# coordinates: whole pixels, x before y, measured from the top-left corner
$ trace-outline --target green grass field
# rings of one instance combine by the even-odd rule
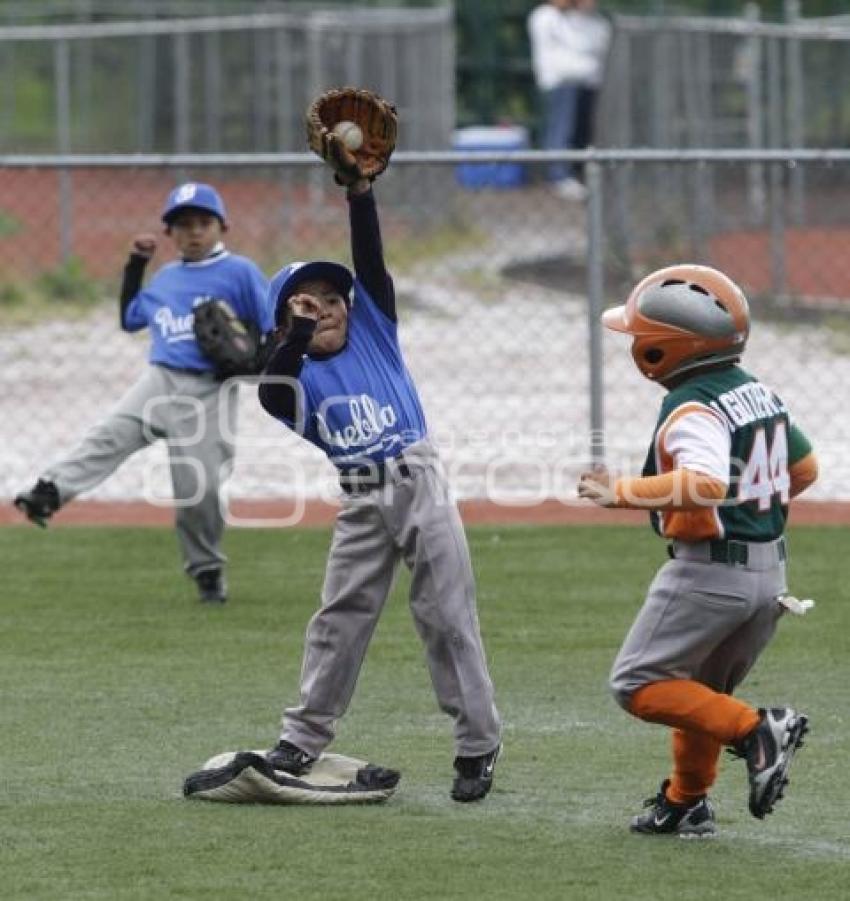
[[[175,538],[170,530],[54,528],[44,532],[24,526],[0,529],[3,588],[0,603],[0,899],[459,899],[644,899],[765,898],[846,899],[850,891],[850,783],[846,771],[850,753],[850,610],[843,566],[848,534],[842,529],[798,529],[791,534],[791,589],[819,601],[815,612],[801,621],[789,617],[740,694],[757,704],[793,702],[811,715],[812,733],[792,772],[792,786],[776,813],[760,823],[746,812],[746,776],[741,761],[725,761],[714,792],[720,835],[702,843],[631,836],[626,823],[667,772],[667,731],[631,719],[616,706],[605,688],[608,669],[664,549],[647,531],[630,528],[514,528],[470,530],[482,625],[505,728],[505,749],[492,794],[480,805],[458,805],[448,798],[453,754],[449,721],[436,708],[422,654],[404,600],[407,582],[403,575],[379,626],[351,708],[333,748],[403,770],[401,788],[386,805],[336,809],[232,806],[182,800],[182,778],[219,750],[268,746],[276,739],[280,710],[295,697],[304,627],[316,603],[328,539],[327,530],[230,531],[231,601],[225,608],[207,609],[196,602],[192,583],[179,574]]]

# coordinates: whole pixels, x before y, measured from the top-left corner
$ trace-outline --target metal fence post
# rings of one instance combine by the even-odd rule
[[[15,82],[14,77],[16,72],[15,43],[11,40],[0,41],[0,57],[3,61],[2,73],[0,75],[2,79],[2,88],[0,88],[0,147],[5,153],[9,148],[9,140],[16,114],[15,103]]]
[[[748,144],[751,149],[764,147],[762,71],[762,38],[755,36],[747,38],[748,67],[746,87],[747,115],[747,136]],[[754,163],[747,167],[747,176],[750,220],[754,225],[764,222],[766,206],[766,196],[764,170],[762,163]],[[745,18],[752,23],[757,23],[760,17],[760,9],[756,3],[748,3],[745,8]]]
[[[189,35],[179,31],[173,36],[174,84],[174,145],[176,153],[185,153],[189,152],[191,120],[190,79]]]
[[[787,129],[789,147],[800,148],[805,145],[804,108],[804,75],[801,42],[792,29],[786,41],[786,56],[788,93],[787,112]],[[792,221],[796,224],[802,224],[804,217],[804,169],[795,165],[790,171],[789,182]],[[800,22],[800,0],[785,0],[784,8],[786,23],[792,27]]]
[[[781,162],[770,163],[769,182],[769,225],[770,239],[771,285],[774,296],[784,297],[787,292],[787,285],[785,259],[785,218],[783,182],[784,174]],[[777,149],[782,146],[782,110],[781,59],[778,38],[769,38],[767,46],[768,92],[768,140],[771,148]]]
[[[222,71],[223,62],[221,48],[221,34],[217,32],[210,32],[204,36],[204,45],[203,49],[205,78],[204,79],[204,126],[207,148],[218,152],[222,145],[221,122],[222,88]]]
[[[590,432],[590,456],[592,464],[603,463],[605,456],[603,358],[602,347],[602,327],[600,319],[604,306],[604,238],[603,215],[603,177],[601,164],[593,159],[586,163],[587,203],[587,300],[589,359]]]
[[[276,114],[275,148],[279,152],[292,149],[294,142],[292,124],[295,120],[296,108],[294,93],[292,59],[293,37],[287,27],[281,26],[274,32],[275,92],[273,96],[273,104]],[[293,218],[289,214],[287,208],[292,179],[290,170],[286,167],[279,167],[278,176],[282,191],[282,200],[279,210],[279,234],[290,236],[293,226]]]
[[[54,63],[56,122],[56,141],[58,154],[67,155],[71,152],[70,82],[70,48],[67,40],[61,39],[54,44]],[[61,168],[58,173],[59,185],[59,234],[60,258],[64,264],[71,258],[73,245],[72,188],[71,173],[67,168]]]
[[[635,142],[632,128],[633,118],[632,95],[633,85],[629,75],[633,66],[631,37],[629,31],[621,30],[614,33],[614,50],[612,54],[612,71],[607,77],[620,89],[613,92],[614,121],[616,125],[614,139],[616,146],[624,148],[632,147]],[[616,249],[617,257],[616,264],[618,269],[632,269],[632,234],[633,171],[631,164],[625,163],[616,167],[614,179],[616,187],[613,192],[612,203],[609,219],[614,238],[612,246]]]
[[[136,122],[136,146],[142,152],[150,152],[154,149],[156,130],[157,53],[156,39],[151,36],[143,36],[138,39],[138,62],[136,84],[137,113]]]
[[[255,148],[268,149],[271,144],[272,112],[273,108],[271,95],[273,72],[272,46],[271,42],[272,36],[267,30],[255,30],[252,37],[253,53],[253,80],[254,88],[252,117],[253,115],[253,135]]]

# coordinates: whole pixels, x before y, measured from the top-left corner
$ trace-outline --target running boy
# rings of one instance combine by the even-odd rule
[[[156,250],[157,240],[153,234],[139,234],[133,239],[120,294],[120,326],[127,332],[150,328],[150,366],[120,400],[110,414],[91,429],[67,456],[50,466],[31,489],[18,495],[13,502],[31,521],[42,526],[62,505],[106,479],[124,460],[159,437],[167,439],[176,509],[175,520],[186,572],[196,580],[201,602],[223,603],[226,599],[225,558],[220,546],[224,525],[219,499],[220,485],[232,469],[238,393],[221,389],[214,362],[202,354],[193,331],[194,307],[209,299],[226,299],[239,318],[252,325],[264,336],[274,325],[266,306],[267,280],[250,259],[228,253],[221,238],[228,228],[223,200],[213,186],[190,182],[174,189],[168,196],[161,219],[181,258],[162,267],[146,288],[142,288],[143,272]]]
[[[274,767],[294,775],[303,774],[334,737],[337,720],[346,712],[370,640],[401,558],[412,572],[410,604],[440,707],[453,718],[456,753],[451,797],[458,802],[481,800],[491,788],[501,732],[477,620],[474,580],[464,530],[428,435],[419,397],[400,350],[393,282],[385,267],[375,201],[369,180],[354,177],[347,189],[354,275],[344,266],[326,261],[290,264],[271,279],[270,304],[285,338],[266,367],[266,375],[289,377],[289,385],[270,379],[260,387],[260,402],[268,412],[325,452],[337,469],[344,494],[327,563],[321,606],[308,625],[298,705],[285,710],[279,744],[268,756]]]
[[[632,819],[632,832],[701,837],[715,833],[715,816],[707,794],[715,780],[719,754],[724,744],[746,760],[749,782],[749,811],[759,819],[771,812],[787,781],[787,770],[806,730],[807,717],[792,708],[755,709],[732,695],[773,635],[785,596],[787,548],[783,534],[790,500],[817,479],[817,465],[810,445],[774,392],[736,365],[748,339],[750,320],[747,301],[738,286],[719,271],[703,266],[679,265],[656,271],[637,284],[626,304],[603,313],[604,326],[633,336],[632,355],[640,373],[668,388],[641,478],[613,478],[604,468],[582,474],[577,493],[601,506],[647,509],[655,530],[667,540],[670,560],[660,569],[613,665],[610,687],[619,703],[635,717],[672,727],[673,768],[646,812]]]

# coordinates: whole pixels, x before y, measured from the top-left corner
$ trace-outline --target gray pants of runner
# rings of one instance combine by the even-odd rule
[[[219,501],[220,484],[230,473],[235,449],[232,440],[236,427],[237,391],[224,391],[212,375],[179,372],[153,365],[128,390],[108,416],[94,426],[68,455],[48,468],[41,477],[56,484],[63,505],[82,492],[92,489],[110,475],[130,456],[159,438],[167,440],[175,507],[175,523],[187,573],[193,576],[205,570],[222,566],[226,560],[220,547],[224,524]]]
[[[784,538],[774,542],[746,544],[748,561],[744,564],[712,561],[711,542],[694,543],[674,542],[672,547],[675,557],[663,566],[651,584],[647,597],[622,646],[612,668],[610,687],[619,704],[627,709],[632,694],[646,684],[666,680],[685,679],[697,681],[717,691],[729,694],[744,678],[773,635],[782,609],[776,598],[787,591]]]
[[[336,722],[348,708],[365,653],[389,592],[400,559],[411,569],[410,607],[418,633],[423,643],[432,682],[440,708],[453,718],[456,754],[473,757],[491,752],[500,743],[501,727],[484,653],[476,609],[474,579],[465,535],[457,508],[451,498],[434,449],[428,442],[420,442],[405,450],[404,459],[409,474],[407,478],[391,463],[387,485],[364,493],[345,497],[337,518],[325,576],[321,606],[308,625],[302,669],[300,705],[284,711],[282,738],[317,756],[334,738]]]

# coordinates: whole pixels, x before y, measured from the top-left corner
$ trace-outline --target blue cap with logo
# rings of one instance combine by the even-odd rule
[[[190,182],[174,188],[169,194],[164,207],[161,218],[166,224],[170,224],[178,213],[185,209],[198,209],[211,213],[219,218],[223,224],[226,220],[226,213],[224,203],[218,192],[210,185],[202,183]]]
[[[349,269],[338,263],[327,261],[314,261],[312,262],[295,262],[286,266],[273,276],[270,285],[269,296],[269,304],[274,310],[274,318],[276,323],[280,324],[286,309],[286,302],[294,293],[299,284],[307,281],[325,280],[338,289],[348,304],[349,296],[353,283],[353,277]]]

